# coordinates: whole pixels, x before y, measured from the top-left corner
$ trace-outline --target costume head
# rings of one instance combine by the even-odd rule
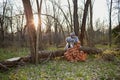
[[[76,32],[71,32],[73,33],[70,33],[71,38],[72,37],[76,36],[75,33]]]

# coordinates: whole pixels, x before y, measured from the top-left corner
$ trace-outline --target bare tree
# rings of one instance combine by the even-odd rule
[[[36,63],[38,63],[38,55],[39,49],[42,49],[42,37],[41,24],[41,10],[42,4],[42,0],[41,1],[39,6],[39,2],[40,1],[36,0],[38,13],[38,22],[37,31],[37,35],[36,48]]]
[[[32,63],[37,63],[38,61],[37,60],[36,53],[37,55],[36,50],[36,33],[35,26],[33,22],[34,19],[33,18],[32,8],[31,7],[30,0],[22,0],[24,8],[26,18],[27,24],[28,33],[29,37],[30,45],[30,50],[32,58],[31,61],[32,59]]]
[[[73,30],[72,26],[73,24],[72,14],[71,11],[72,13],[71,8],[70,2],[71,1],[67,0],[68,4],[68,7],[70,16],[71,24],[70,23],[71,33]]]
[[[113,3],[113,0],[110,0],[110,4],[108,3],[108,8],[109,8],[109,46],[111,47],[111,44],[112,44],[111,26],[112,27],[112,22],[111,21],[113,21],[111,20],[111,15],[112,15],[112,3]],[[108,1],[109,2],[109,1]]]
[[[112,37],[111,33],[112,21],[111,23],[112,19],[111,21],[112,8],[112,1],[114,0],[111,0],[110,5],[109,18],[109,45],[111,48],[112,41]]]
[[[87,0],[85,4],[85,6],[83,16],[82,22],[81,31],[80,37],[81,45],[83,45],[84,34],[85,32],[86,26],[85,28],[86,24],[86,20],[88,11],[88,6],[89,8],[90,2],[92,0]]]
[[[59,8],[61,12],[62,12],[67,24],[68,24],[68,27],[69,25],[72,32],[72,27],[68,17],[66,13],[65,15],[65,12],[61,7],[59,4],[54,1],[54,6],[55,4],[58,8],[58,10]],[[53,1],[52,0],[52,2],[53,2]]]
[[[93,42],[94,36],[93,23],[93,5],[92,0],[90,0],[90,8],[89,6],[90,10],[90,26],[88,34],[89,36],[88,35],[89,38],[89,42],[88,40],[89,44],[90,47],[94,47],[94,40]]]
[[[74,10],[73,14],[74,24],[74,31],[77,37],[78,35],[79,37],[79,28],[78,15],[78,8],[77,3],[78,5],[77,0],[73,0]]]
[[[4,2],[3,0],[3,12],[0,18],[0,27],[1,25],[0,32],[1,30],[0,39],[1,37],[0,41],[1,39],[0,44],[3,46],[1,47],[5,46],[2,44],[4,40],[4,21],[6,12],[7,0]]]

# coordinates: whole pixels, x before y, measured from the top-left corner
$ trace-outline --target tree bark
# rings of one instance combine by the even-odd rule
[[[67,0],[68,4],[69,11],[70,15],[71,24],[70,25],[71,33],[73,31],[72,24],[73,26],[73,22],[71,10],[70,2],[71,1]]]
[[[83,17],[82,21],[81,32],[80,37],[81,45],[83,45],[83,41],[85,32],[86,26],[85,28],[86,24],[86,21],[88,10],[89,5],[91,0],[87,0],[85,5]]]
[[[42,38],[41,25],[41,10],[42,4],[42,0],[41,1],[39,6],[39,2],[40,1],[36,0],[38,13],[38,22],[37,31],[37,35],[36,48],[36,63],[38,63],[38,54],[39,48],[41,51],[42,47]]]
[[[22,0],[24,8],[26,18],[27,24],[28,33],[29,37],[30,47],[30,52],[32,57],[31,58],[32,63],[36,63],[36,53],[37,55],[36,50],[36,33],[35,26],[33,22],[34,19],[33,18],[32,8],[31,7],[30,0]]]
[[[112,8],[112,1],[114,0],[111,0],[110,5],[109,18],[109,45],[111,48],[112,41],[111,28],[112,27],[111,20]]]
[[[77,0],[73,0],[74,10],[73,15],[74,19],[73,17],[74,21],[74,31],[77,37],[78,35],[79,37],[79,28],[78,15],[77,11],[78,12]]]
[[[11,5],[11,17],[10,21],[11,33],[11,40],[13,41],[14,36],[13,32],[13,28],[12,23],[13,23],[12,19],[14,18],[12,18],[13,12],[13,7]]]
[[[90,29],[89,38],[90,42],[89,40],[90,44],[88,45],[91,47],[94,47],[94,40],[93,42],[94,36],[93,23],[93,5],[91,0],[90,1]]]

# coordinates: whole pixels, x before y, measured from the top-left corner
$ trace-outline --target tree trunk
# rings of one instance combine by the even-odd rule
[[[73,17],[74,21],[74,31],[77,37],[78,35],[79,37],[79,28],[78,15],[77,11],[78,12],[77,0],[73,0],[74,10],[73,15],[74,19]]]
[[[81,45],[83,45],[83,41],[85,32],[86,26],[85,28],[86,24],[86,21],[88,10],[89,5],[91,0],[87,0],[85,5],[83,17],[82,21],[81,32],[80,37]]]
[[[111,28],[112,27],[111,20],[112,8],[112,1],[114,0],[111,0],[110,6],[109,17],[109,45],[111,48],[112,41]]]
[[[70,25],[71,33],[73,31],[72,24],[73,26],[73,21],[72,17],[71,8],[69,0],[67,0],[68,4],[69,11],[70,15],[71,24]]]
[[[32,63],[36,63],[36,53],[37,55],[36,50],[36,33],[35,26],[33,22],[34,19],[33,18],[32,8],[31,7],[30,0],[22,0],[24,8],[26,18],[27,24],[27,28],[29,37],[30,47],[30,52],[32,57],[31,58]]]
[[[4,22],[1,22],[1,32],[0,36],[1,40],[0,38],[0,43],[2,46],[0,47],[2,47],[5,45],[3,44],[4,40],[4,31],[3,26]]]
[[[13,22],[12,21],[13,17],[12,19],[13,11],[13,7],[11,5],[11,18],[10,22],[11,32],[11,40],[13,41],[14,36],[13,33],[13,28],[12,24]]]
[[[42,49],[42,38],[41,25],[41,10],[42,4],[42,0],[41,1],[39,6],[39,2],[40,1],[36,0],[38,13],[38,22],[37,31],[37,35],[36,48],[36,63],[38,63],[38,51]]]
[[[94,40],[93,42],[94,36],[93,23],[93,8],[92,1],[90,0],[90,29],[89,38],[90,42],[89,40],[90,44],[89,46],[91,47],[94,47]]]
[[[42,0],[41,1],[39,6],[39,2],[40,1],[36,0],[37,6],[38,16],[38,20],[37,33],[37,44],[36,42],[37,47],[35,48],[38,48],[37,52],[40,48],[41,51],[42,47],[42,37],[41,24],[41,10],[42,4]]]

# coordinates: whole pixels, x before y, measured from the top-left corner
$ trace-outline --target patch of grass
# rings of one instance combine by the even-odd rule
[[[49,61],[45,63],[37,64],[39,65],[27,64],[27,65],[12,69],[6,72],[0,72],[0,80],[120,80],[119,75],[120,77],[120,66],[115,64],[115,62],[112,62],[104,61],[101,59],[95,59],[100,55],[88,55],[88,58],[86,62],[69,62],[64,59],[54,59]],[[1,57],[0,55],[0,60],[2,60],[7,59],[12,57],[28,55],[29,52],[28,49],[24,48],[18,49],[13,48],[15,49],[0,49]],[[54,47],[49,47],[51,48],[47,48],[47,50],[58,50],[58,48]],[[59,48],[62,49],[64,48]]]
[[[26,48],[17,48],[13,47],[15,48],[11,47],[13,48],[0,48],[0,61],[11,58],[15,57],[19,57],[24,56],[29,54],[29,50]]]
[[[109,45],[104,45],[98,44],[96,45],[95,46],[95,47],[105,49],[110,49]],[[113,45],[115,44],[111,45],[111,48],[116,48],[117,46],[118,45]]]
[[[67,61],[63,59],[64,60],[52,60],[46,63],[42,64],[34,65],[30,64],[20,67],[16,69],[10,70],[11,71],[7,72],[7,74],[5,73],[0,73],[1,74],[0,76],[1,80],[82,80],[80,79],[89,80],[94,80],[99,79],[103,80],[110,79],[115,79],[115,78],[120,76],[120,66],[116,65],[112,62],[107,62],[100,60],[92,59],[92,61],[90,60],[85,61],[87,62],[72,62],[72,63]],[[3,75],[5,74],[5,76]]]

